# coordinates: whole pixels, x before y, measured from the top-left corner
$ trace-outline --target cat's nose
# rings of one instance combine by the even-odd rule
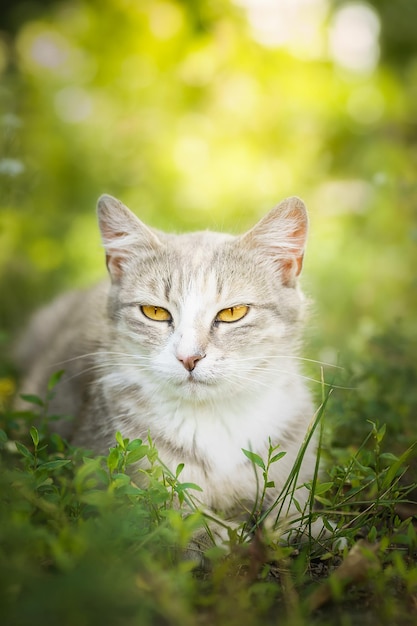
[[[187,356],[177,355],[177,359],[181,362],[185,369],[190,372],[194,370],[198,361],[205,357],[205,353],[200,353],[196,354]]]

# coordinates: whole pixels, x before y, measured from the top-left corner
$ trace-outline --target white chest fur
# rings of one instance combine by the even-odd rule
[[[203,491],[201,498],[205,505],[226,510],[238,501],[254,500],[259,486],[255,477],[255,470],[241,449],[251,450],[266,460],[270,441],[275,445],[280,444],[280,450],[285,451],[287,455],[279,462],[279,466],[271,468],[271,477],[275,482],[278,491],[291,469],[312,415],[312,408],[309,396],[302,384],[296,381],[285,386],[277,385],[254,395],[253,390],[233,397],[225,396],[222,400],[202,403],[175,400],[159,397],[150,410],[138,405],[133,398],[125,398],[118,408],[128,416],[129,431],[123,434],[131,438],[148,431],[156,444],[161,460],[174,473],[179,463],[185,463],[179,480],[197,484]]]

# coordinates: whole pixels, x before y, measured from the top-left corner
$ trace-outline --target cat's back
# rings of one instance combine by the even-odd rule
[[[102,283],[89,290],[73,290],[60,295],[54,300],[37,311],[32,317],[25,331],[19,338],[15,348],[15,355],[17,363],[24,372],[30,369],[43,355],[55,352],[59,356],[62,348],[75,340],[76,345],[84,333],[93,309],[96,315],[99,309],[104,306],[108,287],[106,283]]]
[[[108,287],[107,280],[88,290],[74,290],[63,294],[36,312],[30,320],[26,330],[19,338],[14,349],[14,355],[23,380],[22,387],[26,393],[36,394],[42,398],[45,394],[48,382],[52,374],[60,370],[65,370],[65,380],[60,384],[59,403],[54,409],[63,414],[75,414],[77,408],[74,404],[80,396],[79,390],[85,385],[85,375],[88,370],[92,353],[97,350],[106,333],[106,306]],[[23,402],[17,401],[17,408],[24,408]]]

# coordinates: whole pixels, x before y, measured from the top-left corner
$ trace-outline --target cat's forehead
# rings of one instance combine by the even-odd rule
[[[200,252],[202,253],[220,249],[226,244],[238,238],[230,234],[216,232],[207,230],[205,231],[198,231],[189,233],[175,234],[163,233],[160,237],[167,247],[181,251],[192,252]]]
[[[166,260],[165,268],[170,274],[175,273],[182,275],[186,281],[192,278],[199,279],[211,274],[217,275],[229,267],[234,265],[235,252],[233,242],[237,239],[231,235],[217,233],[209,231],[203,231],[186,234],[176,235],[168,235],[162,240],[165,246],[161,254],[161,261]]]
[[[259,272],[258,265],[250,254],[239,245],[239,238],[231,235],[206,231],[180,235],[168,235],[160,238],[164,246],[157,251],[153,251],[148,259],[141,259],[136,276],[140,276],[139,282],[143,288],[162,295],[169,301],[173,299],[182,302],[192,294],[198,294],[202,300],[214,300],[223,298],[239,301],[254,299],[260,290],[265,290],[264,282],[266,278],[265,272]]]

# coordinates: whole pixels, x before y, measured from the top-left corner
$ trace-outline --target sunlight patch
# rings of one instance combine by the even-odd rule
[[[61,34],[42,23],[38,22],[32,22],[25,26],[20,33],[17,42],[19,52],[22,58],[28,65],[55,71],[61,68],[68,62],[70,52],[68,42]]]
[[[245,9],[254,39],[263,45],[278,48],[283,47],[288,49],[297,56],[308,58],[316,58],[322,56],[324,48],[323,44],[322,29],[327,8],[327,0],[235,0],[236,3]]]
[[[329,34],[329,52],[334,61],[342,68],[359,73],[371,73],[377,66],[380,54],[379,40],[380,28],[380,22],[376,12],[366,4],[358,2],[342,6],[334,15]]]
[[[77,87],[68,86],[60,90],[56,95],[54,100],[55,108],[59,116],[64,122],[73,123],[81,122],[90,116],[92,112],[92,102],[90,97],[84,89]]]

